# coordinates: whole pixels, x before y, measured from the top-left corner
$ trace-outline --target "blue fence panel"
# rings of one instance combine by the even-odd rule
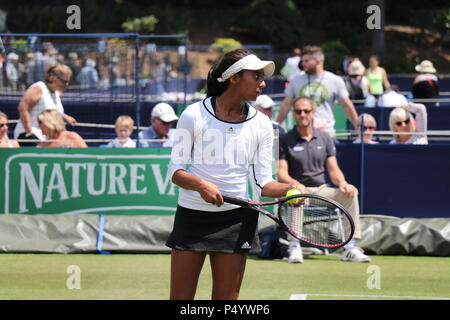
[[[378,145],[364,145],[364,180],[363,193],[359,196],[363,197],[361,212],[365,214],[380,214],[401,217],[428,218],[437,217],[445,217],[450,218],[450,198],[449,194],[450,186],[450,144],[417,146],[413,145],[391,145],[382,144]],[[337,160],[348,181],[361,190],[361,145],[341,144],[337,146]]]

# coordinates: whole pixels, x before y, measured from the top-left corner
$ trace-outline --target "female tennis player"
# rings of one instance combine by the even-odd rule
[[[212,299],[237,299],[244,273],[247,253],[259,250],[257,231],[258,214],[251,210],[223,202],[223,195],[246,198],[248,181],[252,179],[256,188],[260,195],[270,197],[285,196],[291,185],[277,182],[272,179],[272,155],[273,131],[270,119],[255,109],[246,101],[254,101],[266,86],[264,78],[273,75],[275,64],[271,61],[262,61],[250,51],[245,49],[238,49],[225,54],[209,71],[207,82],[207,98],[194,104],[189,105],[181,115],[177,125],[169,172],[174,183],[180,186],[178,205],[172,232],[166,244],[172,248],[170,299],[194,299],[198,280],[206,256],[209,252],[213,279]]]

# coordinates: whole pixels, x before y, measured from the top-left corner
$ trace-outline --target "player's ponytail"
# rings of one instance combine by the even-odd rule
[[[207,97],[215,96],[219,96],[227,89],[229,84],[229,80],[224,81],[222,82],[218,80],[227,69],[236,62],[246,56],[254,53],[250,50],[246,49],[236,49],[225,54],[220,58],[218,62],[213,65],[208,73],[207,82]]]

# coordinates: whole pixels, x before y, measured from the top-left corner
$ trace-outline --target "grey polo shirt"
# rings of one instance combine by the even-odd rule
[[[316,187],[326,183],[325,176],[326,169],[325,162],[327,158],[336,155],[336,149],[333,141],[328,133],[314,129],[312,138],[309,142],[301,138],[295,126],[291,131],[280,137],[280,152],[279,159],[288,161],[288,171],[289,175],[307,187]]]

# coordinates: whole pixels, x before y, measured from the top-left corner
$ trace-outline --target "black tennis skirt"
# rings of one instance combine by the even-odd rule
[[[204,252],[239,253],[256,253],[260,251],[259,239],[257,234],[258,218],[258,213],[248,208],[239,208],[231,210],[219,212],[210,212],[200,211],[178,206],[175,217],[173,229],[166,243],[167,246],[174,249]]]

